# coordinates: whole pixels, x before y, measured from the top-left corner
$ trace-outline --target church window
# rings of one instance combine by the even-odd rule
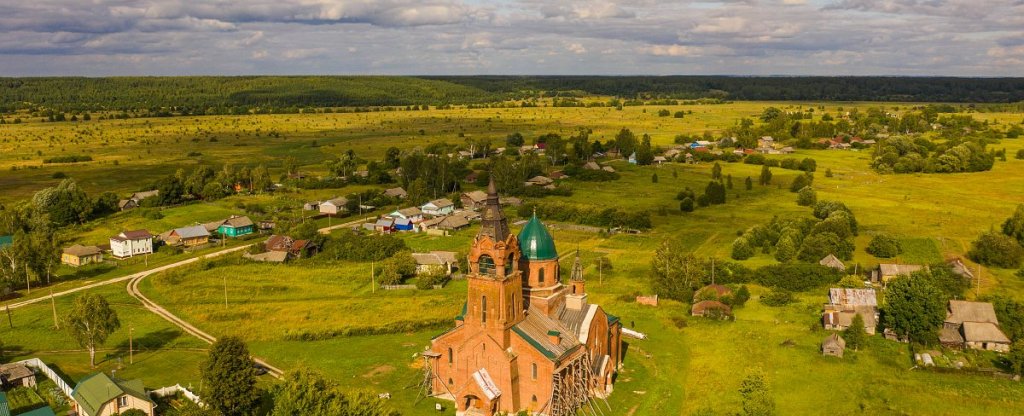
[[[532,363],[531,366],[531,371],[532,379],[535,380],[537,379],[538,375],[538,368],[536,363]]]
[[[505,275],[507,276],[512,274],[514,270],[514,255],[510,254],[507,259],[505,265],[504,272],[505,270]]]
[[[495,263],[493,258],[488,255],[483,255],[479,257],[478,266],[480,274],[484,274],[493,275],[495,272]]]
[[[448,348],[448,362],[449,364],[453,364],[453,350],[452,348]]]
[[[481,321],[482,323],[486,323],[487,319],[487,300],[486,296],[482,296],[481,307]]]
[[[538,272],[538,282],[540,283],[544,283],[545,277],[545,269],[541,268]]]

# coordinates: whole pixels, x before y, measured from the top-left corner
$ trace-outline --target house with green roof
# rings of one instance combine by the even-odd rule
[[[24,413],[20,413],[15,416],[56,416],[52,408],[48,406],[43,406],[45,407],[38,408]]]
[[[110,416],[122,413],[131,409],[138,409],[144,412],[148,416],[154,415],[155,404],[145,391],[143,382],[139,379],[124,381],[109,377],[103,373],[96,373],[81,380],[72,392],[72,398],[75,403],[74,407],[80,416]]]
[[[0,416],[11,416],[9,405],[5,392],[0,392]]]

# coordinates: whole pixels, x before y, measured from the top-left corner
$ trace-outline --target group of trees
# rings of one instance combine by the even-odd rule
[[[236,189],[256,193],[262,193],[270,189],[273,181],[266,166],[262,165],[252,168],[246,166],[238,167],[225,163],[218,171],[209,166],[198,166],[187,172],[183,169],[178,169],[173,175],[169,175],[159,179],[151,185],[151,189],[159,190],[157,195],[144,199],[140,205],[150,207],[156,207],[176,204],[192,200],[204,200],[209,201],[219,199],[235,193]]]
[[[881,140],[875,147],[873,153],[872,167],[882,173],[913,173],[917,172],[934,173],[976,172],[990,170],[995,163],[995,154],[986,151],[986,142],[982,140],[967,140],[953,139],[941,145],[924,138],[894,137]]]
[[[561,221],[606,228],[613,228],[620,227],[635,230],[650,230],[653,226],[649,211],[629,211],[610,207],[592,206],[586,206],[564,203],[530,203],[521,205],[517,210],[517,214],[523,217],[529,217],[534,211],[543,218],[555,221]]]
[[[857,235],[857,222],[852,212],[843,203],[835,201],[819,201],[813,205],[814,218],[802,218],[798,219],[774,217],[768,224],[751,227],[745,231],[732,243],[732,259],[744,260],[753,256],[759,250],[766,255],[773,252],[776,260],[785,263],[796,259],[807,262],[816,262],[830,253],[844,260],[850,259],[854,250],[853,237]]]
[[[981,264],[1006,268],[1015,268],[1020,267],[1024,254],[1024,204],[1019,204],[1012,215],[1004,222],[999,230],[991,230],[982,234],[973,242],[968,255],[971,259]]]

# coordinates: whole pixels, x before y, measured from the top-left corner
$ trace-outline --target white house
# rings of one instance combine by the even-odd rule
[[[455,206],[453,202],[447,198],[443,198],[428,202],[420,207],[421,210],[424,215],[435,216],[439,216],[448,215],[454,212]]]
[[[148,254],[153,252],[153,235],[146,230],[135,230],[131,231],[126,231],[122,232],[116,236],[110,238],[110,245],[112,254],[118,258],[125,258],[143,254]]]
[[[345,197],[342,197],[337,198],[322,202],[319,206],[319,210],[321,214],[335,215],[348,211],[346,206],[348,201]]]
[[[395,219],[403,219],[408,220],[412,223],[418,223],[423,221],[423,213],[420,208],[416,207],[407,208],[401,209],[391,212],[388,216]]]

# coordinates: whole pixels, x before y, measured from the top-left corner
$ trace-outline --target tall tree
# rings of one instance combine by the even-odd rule
[[[749,416],[769,416],[775,414],[775,402],[771,394],[764,372],[758,368],[748,373],[742,382],[739,390],[743,399],[743,414]]]
[[[256,385],[256,371],[247,347],[241,339],[234,337],[221,337],[212,346],[207,360],[202,366],[202,376],[205,386],[205,391],[201,393],[208,405],[215,409],[225,416],[238,416],[251,415],[257,409],[260,395]]]
[[[116,313],[109,305],[107,301],[101,295],[86,293],[76,298],[69,313],[64,319],[63,326],[79,345],[89,351],[91,368],[95,368],[95,357],[96,349],[104,343],[110,334],[120,328],[120,322]]]
[[[713,166],[711,171],[712,175],[712,179],[721,179],[722,177],[722,168],[719,162],[716,161]]]
[[[770,169],[767,165],[763,165],[762,168],[759,179],[759,185],[765,186],[771,184],[772,177],[772,173]]]
[[[856,350],[863,346],[866,341],[865,323],[863,318],[859,313],[854,316],[850,325],[843,333],[843,338],[846,342],[846,346]]]
[[[898,276],[888,282],[885,297],[886,304],[883,309],[882,320],[884,326],[892,330],[899,336],[906,337],[912,341],[927,344],[935,342],[940,328],[945,318],[945,304],[948,299],[943,299],[941,292],[928,279],[913,278],[906,276]]]

